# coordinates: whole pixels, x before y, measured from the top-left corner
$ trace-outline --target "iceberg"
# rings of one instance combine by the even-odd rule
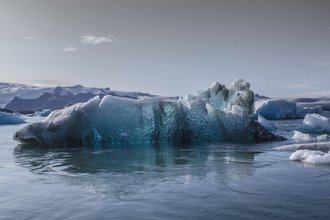
[[[297,127],[296,130],[302,132],[302,133],[319,134],[330,134],[330,119],[324,116],[317,114],[313,113],[315,114],[307,114],[304,119],[303,122],[303,124]]]
[[[314,107],[303,107],[296,104],[296,103],[281,99],[264,99],[256,101],[255,106],[255,111],[256,115],[260,114],[261,115],[265,118],[269,120],[284,119],[291,119],[302,118],[307,114],[315,113],[322,114],[323,112],[322,107],[318,106]]]
[[[25,122],[24,118],[20,114],[10,110],[6,109],[0,109],[0,125],[16,124],[20,124],[25,123]]]
[[[46,117],[53,111],[50,109],[44,109],[41,111],[37,111],[33,114],[32,115],[32,116],[37,117]]]
[[[30,124],[22,128],[14,134],[14,139],[23,142],[35,142],[49,146],[66,146],[91,145],[99,143],[106,144],[139,143],[158,143],[162,142],[177,143],[206,142],[222,142],[226,141],[237,142],[258,142],[278,140],[283,140],[283,138],[270,133],[257,122],[250,120],[250,115],[253,111],[254,105],[254,93],[250,89],[250,84],[243,80],[238,80],[228,88],[218,83],[214,83],[210,88],[195,95],[186,95],[180,98],[158,97],[141,97],[136,99],[107,95],[103,97],[97,96],[84,103],[79,103],[60,110],[55,110],[43,121]]]

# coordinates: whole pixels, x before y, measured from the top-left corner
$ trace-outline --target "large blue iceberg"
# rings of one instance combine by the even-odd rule
[[[137,99],[124,98],[109,95],[102,97],[96,97],[85,103],[81,103],[52,112],[44,121],[30,124],[24,127],[14,134],[14,139],[24,142],[36,142],[50,146],[63,146],[92,145],[96,143],[114,144],[123,143],[157,143],[161,142],[180,143],[203,142],[221,142],[225,141],[244,142],[258,142],[282,139],[268,131],[249,117],[254,112],[254,94],[250,89],[250,84],[243,80],[238,80],[228,88],[218,83],[214,83],[211,87],[197,95],[187,95],[179,98],[157,97],[144,97]]]

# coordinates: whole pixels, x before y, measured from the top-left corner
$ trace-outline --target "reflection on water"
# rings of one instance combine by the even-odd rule
[[[254,151],[250,147],[239,145],[222,144],[220,145],[194,145],[184,146],[162,145],[125,145],[113,147],[105,146],[98,146],[97,148],[47,149],[40,147],[21,145],[16,147],[14,153],[16,161],[20,166],[26,167],[34,174],[60,177],[71,187],[77,187],[83,190],[96,192],[119,201],[139,201],[151,196],[151,200],[165,198],[172,194],[177,194],[178,198],[188,198],[192,196],[196,199],[212,197],[215,191],[234,190],[228,185],[232,182],[253,174],[255,166],[260,163],[255,163],[254,158],[261,151]],[[170,199],[176,199],[172,195]]]
[[[208,172],[213,171],[224,178],[239,178],[252,173],[255,165],[254,160],[255,155],[261,153],[260,151],[254,151],[242,145],[231,145],[227,144],[217,145],[194,145],[184,146],[160,145],[145,145],[139,145],[103,146],[84,148],[77,148],[49,149],[40,147],[25,145],[18,145],[15,149],[14,154],[18,163],[22,166],[27,167],[34,173],[42,174],[49,173],[55,173],[69,175],[78,175],[98,173],[118,173],[169,172],[179,175],[183,173],[188,173],[194,175],[204,175]]]
[[[329,219],[330,190],[328,186],[330,181],[330,167],[305,168],[301,163],[296,164],[288,159],[290,152],[272,151],[273,147],[289,143],[267,143],[259,145],[201,144],[184,146],[158,145],[91,146],[84,148],[62,148],[52,149],[34,146],[19,145],[11,139],[11,135],[19,126],[0,127],[0,192],[0,219],[140,219],[282,219]],[[288,123],[279,121],[277,126],[284,130],[296,125],[296,121]],[[292,136],[292,131],[285,133],[287,137]]]

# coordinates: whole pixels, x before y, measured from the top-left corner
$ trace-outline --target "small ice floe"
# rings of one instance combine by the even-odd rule
[[[46,117],[53,111],[50,109],[44,109],[41,111],[36,111],[33,115],[33,116],[38,117]]]
[[[310,143],[301,143],[286,145],[274,148],[275,150],[286,151],[294,151],[289,158],[290,160],[295,161],[299,161],[310,164],[319,165],[323,165],[330,164],[330,155],[328,151],[329,151],[330,147],[330,142],[314,142]]]
[[[311,140],[312,138],[310,134],[306,134],[299,131],[294,131],[294,135],[293,135],[292,139],[297,140]]]
[[[325,141],[329,139],[329,135],[325,134],[320,135],[314,134],[303,133],[299,131],[294,131],[294,136],[293,134],[292,139],[297,140],[313,141],[311,140],[319,141]]]
[[[296,130],[297,130],[304,133],[317,134],[330,134],[330,119],[324,116],[317,114],[307,114],[304,119],[303,122],[303,124],[297,127]]]
[[[25,121],[22,115],[18,113],[8,109],[3,108],[1,109],[0,110],[0,125],[16,124],[20,124],[25,123]]]
[[[293,151],[305,149],[314,150],[326,150],[330,149],[330,142],[326,141],[328,142],[320,142],[304,143],[300,143],[284,145],[277,147],[274,148],[274,150],[283,151]]]
[[[290,160],[295,161],[299,161],[311,164],[320,165],[326,165],[330,164],[330,154],[329,152],[327,153],[321,151],[311,150],[298,150],[291,154],[291,155],[289,158]]]

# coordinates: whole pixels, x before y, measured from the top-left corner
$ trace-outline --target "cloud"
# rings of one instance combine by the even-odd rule
[[[54,28],[54,27],[47,24],[43,24],[45,25],[41,25],[41,27],[46,29],[50,29]]]
[[[282,88],[289,89],[305,89],[310,87],[311,86],[307,83],[303,82],[286,82],[282,84]]]
[[[68,85],[68,82],[64,82],[59,80],[49,79],[31,79],[29,80],[28,81],[28,82],[36,86],[53,86],[64,85]]]
[[[66,52],[74,52],[78,50],[77,48],[71,46],[71,47],[64,48],[63,51]]]
[[[321,61],[314,63],[315,65],[324,66],[330,66],[330,61]]]
[[[33,40],[36,39],[32,36],[26,36],[25,35],[24,40]]]
[[[330,26],[328,26],[324,29],[329,30],[330,30]]]
[[[105,37],[103,36],[96,36],[89,34],[80,37],[80,42],[84,44],[95,44],[111,43],[118,44],[118,39],[111,35]]]

